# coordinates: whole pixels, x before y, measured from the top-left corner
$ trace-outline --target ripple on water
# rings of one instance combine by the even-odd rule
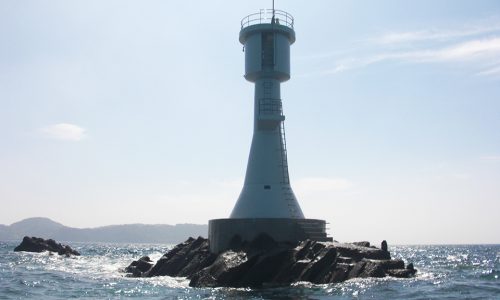
[[[266,299],[270,298],[293,299],[385,299],[389,298],[402,299],[421,299],[423,294],[428,299],[455,298],[500,298],[499,281],[500,245],[456,246],[391,246],[392,256],[412,262],[419,271],[416,277],[411,279],[380,278],[356,279],[337,284],[315,285],[306,282],[296,283],[290,287],[255,289],[211,288],[188,288],[188,279],[167,277],[144,278],[128,278],[120,271],[133,260],[145,255],[149,256],[154,260],[158,259],[172,246],[166,245],[153,245],[93,244],[77,243],[72,246],[84,255],[70,259],[56,255],[51,256],[46,253],[13,253],[14,243],[0,243],[0,298],[69,298],[73,297],[106,298],[134,297],[151,299],[178,298],[196,298],[207,299],[234,298]]]

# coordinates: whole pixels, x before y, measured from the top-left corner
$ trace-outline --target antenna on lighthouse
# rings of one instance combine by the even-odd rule
[[[271,24],[274,24],[276,20],[275,19],[275,2],[276,1],[272,0],[272,15]]]

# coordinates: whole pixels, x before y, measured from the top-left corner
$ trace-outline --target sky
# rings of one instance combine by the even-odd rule
[[[193,223],[204,224],[210,219],[228,217],[242,187],[252,135],[253,85],[243,79],[244,57],[238,38],[241,18],[271,5],[270,1],[96,1],[53,1],[0,0],[0,224],[8,224],[30,217],[45,216],[71,227],[91,227],[115,224],[138,223],[160,224]],[[292,79],[281,86],[286,124],[289,171],[293,188],[306,217],[328,220],[332,238],[341,241],[367,240],[377,244],[384,239],[393,244],[500,243],[500,1],[452,1],[300,1],[276,1],[276,7],[294,15],[297,39],[291,50]]]

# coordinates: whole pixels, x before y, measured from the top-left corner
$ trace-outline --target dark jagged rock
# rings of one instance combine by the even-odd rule
[[[340,255],[340,256],[347,257],[351,258],[355,260],[360,260],[364,258],[371,259],[384,260],[391,259],[390,252],[375,248],[359,246],[353,244],[341,243],[332,243],[337,249]]]
[[[347,279],[355,278],[360,277],[366,263],[365,261],[360,261],[355,263],[354,263],[350,269],[347,275]]]
[[[337,258],[337,262],[340,263],[351,264],[355,262],[352,258],[340,256],[338,257]]]
[[[60,255],[64,255],[68,256],[72,255],[79,256],[80,254],[78,251],[74,250],[69,246],[58,243],[52,239],[48,239],[46,240],[42,238],[25,236],[22,241],[20,245],[19,245],[13,250],[17,252],[19,251],[32,252],[42,252],[46,251],[55,252]]]
[[[186,241],[176,246],[157,261],[157,263],[148,271],[144,275],[145,277],[162,276],[168,275],[169,276],[188,276],[194,274],[200,270],[212,264],[217,257],[217,256],[209,252],[209,247],[208,240],[201,237],[196,238],[198,239],[190,238]]]
[[[400,259],[395,259],[391,260],[382,260],[378,262],[381,264],[385,270],[394,269],[403,269],[405,266],[404,261]],[[411,263],[407,266],[413,266]]]
[[[394,277],[403,278],[408,278],[412,276],[416,273],[416,270],[404,269],[391,269],[393,270],[388,270],[386,271],[387,275]]]
[[[369,277],[374,277],[379,278],[387,276],[384,268],[384,265],[378,261],[370,260],[366,260],[363,271],[360,275],[360,277],[364,278]]]
[[[144,273],[150,270],[153,266],[153,264],[151,260],[148,256],[143,257],[136,261],[133,261],[129,266],[125,268],[125,272],[130,273],[131,273],[133,277],[141,277],[143,273]]]
[[[337,256],[337,252],[336,248],[331,248],[325,247],[318,254],[309,264],[301,277],[301,281],[308,281],[314,283],[327,283],[328,276],[326,276],[328,272],[331,272],[333,266],[335,265]]]
[[[388,251],[370,246],[368,242],[349,243],[305,241],[295,245],[285,244],[276,242],[269,236],[262,234],[249,243],[241,242],[241,238],[235,236],[230,243],[232,249],[216,255],[209,252],[209,240],[200,237],[196,239],[191,238],[176,246],[157,261],[153,267],[143,258],[134,262],[125,270],[135,277],[170,276],[184,276],[190,279],[190,286],[197,287],[254,287],[287,285],[299,281],[306,281],[317,284],[341,282],[352,278],[365,277],[383,277],[388,276],[408,278],[414,275],[416,271],[410,263],[406,268],[403,261],[399,259],[392,260]],[[143,260],[144,269],[138,269]]]
[[[280,272],[278,271],[289,269],[292,265],[294,253],[292,249],[279,249],[263,255],[258,255],[254,256],[250,259],[248,265],[252,264],[250,268],[246,271],[238,282],[237,281],[238,286],[261,286],[265,284],[277,284],[276,279]]]
[[[413,263],[409,263],[404,269],[404,263],[396,266],[392,269],[387,270],[387,272],[390,276],[402,278],[407,278],[413,276],[418,271],[414,268]]]
[[[332,271],[329,282],[331,283],[335,283],[342,282],[348,279],[349,272],[352,267],[350,264],[341,263],[337,263]]]
[[[278,284],[284,285],[292,283],[295,281],[298,281],[297,278],[300,278],[303,273],[308,266],[310,262],[309,260],[303,260],[295,261],[295,263],[292,259],[293,264],[288,267],[289,268],[284,268],[277,274],[275,278],[275,282]]]
[[[354,242],[351,244],[358,246],[366,247],[370,247],[370,242],[366,241],[362,241],[358,242]]]
[[[383,240],[381,243],[381,249],[384,251],[388,251],[388,245],[386,241],[387,240]]]
[[[223,286],[239,286],[235,279],[241,278],[248,269],[255,263],[256,257],[255,257],[249,262],[247,255],[243,252],[235,252],[230,250],[220,254],[214,262],[209,266],[190,276],[190,286],[216,287]]]

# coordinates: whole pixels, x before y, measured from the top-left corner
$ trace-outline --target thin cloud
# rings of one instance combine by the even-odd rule
[[[85,129],[76,125],[67,123],[61,123],[52,125],[50,125],[39,129],[43,136],[51,139],[71,141],[81,141],[86,136]]]
[[[429,63],[450,62],[465,62],[484,63],[486,69],[486,65],[491,65],[491,62],[500,62],[500,38],[494,38],[474,40],[461,43],[439,49],[431,49],[415,51],[387,52],[363,57],[353,58],[347,58],[342,60],[332,68],[318,73],[320,75],[329,75],[367,66],[386,61],[396,61],[414,63],[420,63],[425,62]],[[500,72],[500,67],[480,71],[480,75],[493,75]]]
[[[301,77],[318,76],[327,76],[365,67],[375,64],[385,62],[422,63],[461,63],[474,74],[484,76],[500,76],[500,23],[486,24],[481,24],[458,29],[446,30],[435,30],[389,33],[373,38],[355,42],[365,44],[361,47],[357,47],[359,51],[353,50],[350,55],[346,54],[332,54],[331,58],[321,54],[315,58],[337,62],[332,67],[319,71],[302,74]]]
[[[493,24],[472,25],[469,27],[464,27],[460,29],[448,30],[450,29],[440,29],[416,31],[386,33],[376,38],[370,39],[370,41],[377,42],[381,44],[410,43],[428,41],[443,41],[487,34],[494,33],[500,31],[500,24],[497,23]]]
[[[476,58],[491,58],[500,59],[500,36],[495,38],[482,39],[474,40],[463,43],[437,51],[431,54],[430,58],[438,61],[449,60],[468,60]]]

